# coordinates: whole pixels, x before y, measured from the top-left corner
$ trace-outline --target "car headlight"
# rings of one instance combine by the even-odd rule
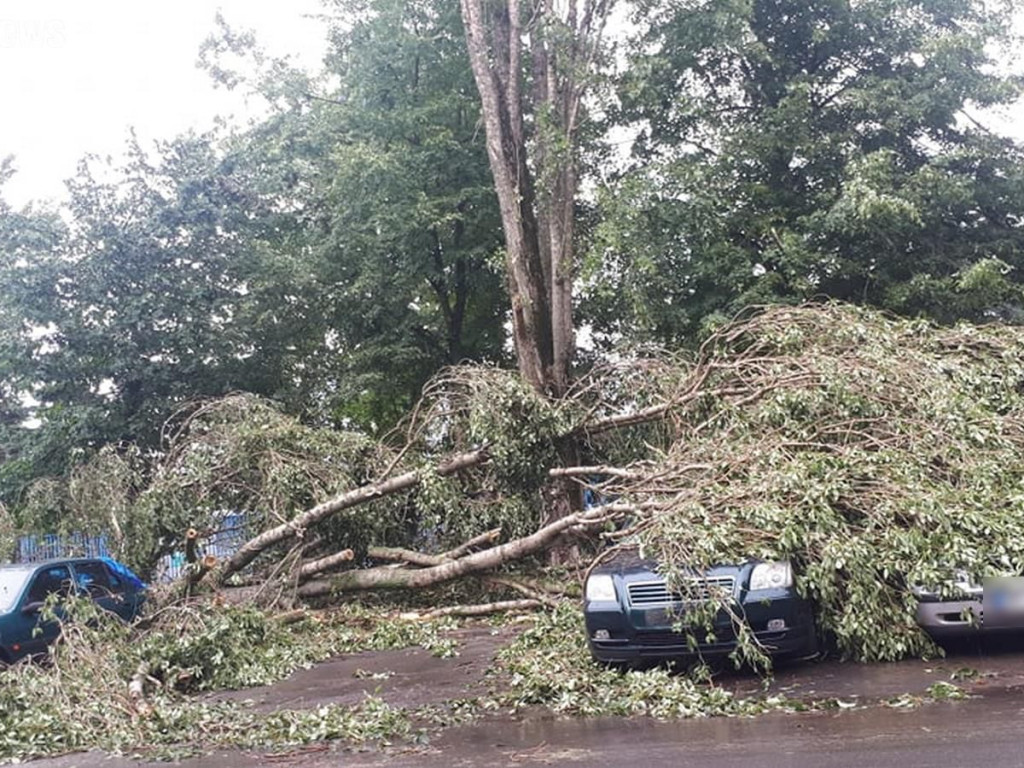
[[[789,562],[770,562],[756,564],[751,574],[749,589],[752,591],[757,590],[787,588],[793,586],[793,575],[791,566]]]
[[[616,592],[613,580],[610,574],[593,574],[587,580],[585,590],[585,599],[588,601],[616,601]]]

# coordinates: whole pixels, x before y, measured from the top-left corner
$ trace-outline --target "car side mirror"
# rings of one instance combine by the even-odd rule
[[[32,601],[24,605],[20,611],[24,614],[36,614],[41,611],[45,604],[43,601]]]

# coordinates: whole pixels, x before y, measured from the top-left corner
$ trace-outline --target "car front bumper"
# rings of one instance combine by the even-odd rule
[[[969,635],[981,630],[982,605],[980,600],[959,600],[955,601],[922,601],[918,603],[916,614],[916,622],[930,634],[935,637],[947,637]]]
[[[625,663],[649,660],[723,656],[735,650],[737,643],[734,619],[727,615],[716,616],[711,639],[703,627],[692,632],[692,636],[672,628],[679,621],[661,612],[624,608],[618,602],[588,602],[584,608],[588,644],[594,659],[607,663]],[[799,657],[813,654],[817,648],[815,627],[810,603],[796,594],[795,589],[772,590],[771,595],[761,595],[734,605],[736,615],[770,655]]]
[[[923,600],[918,603],[916,614],[917,623],[931,635],[938,638],[971,636],[978,633],[1007,632],[1024,632],[1024,613],[1018,609],[1010,611],[990,607],[986,613],[984,601],[977,599],[949,601],[935,600]]]

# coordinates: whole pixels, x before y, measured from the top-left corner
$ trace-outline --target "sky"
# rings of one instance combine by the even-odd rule
[[[215,87],[209,75],[196,67],[200,43],[215,31],[215,15],[219,9],[231,26],[253,29],[264,48],[273,55],[290,55],[306,68],[315,68],[323,52],[323,25],[312,17],[321,7],[318,0],[179,0],[163,3],[135,0],[0,0],[0,158],[13,154],[18,174],[3,188],[4,199],[18,207],[33,199],[59,199],[64,193],[63,180],[73,175],[77,161],[87,152],[118,156],[124,149],[129,127],[134,127],[144,145],[156,139],[168,139],[190,128],[201,130],[211,127],[219,114],[241,125],[260,114],[261,101]]]
[[[64,193],[63,180],[73,175],[77,161],[87,152],[118,157],[124,149],[129,127],[134,128],[144,147],[158,139],[168,139],[190,128],[205,130],[220,116],[239,126],[260,115],[263,106],[259,99],[245,99],[241,93],[216,88],[208,74],[196,67],[200,43],[214,32],[218,9],[233,27],[253,29],[262,46],[272,55],[289,56],[308,69],[316,69],[323,51],[324,25],[313,17],[321,8],[320,0],[178,0],[168,3],[131,0],[0,0],[0,159],[13,153],[18,174],[1,191],[6,200],[18,207],[32,200],[60,199]],[[1024,104],[997,115],[979,115],[987,125],[1024,141]]]

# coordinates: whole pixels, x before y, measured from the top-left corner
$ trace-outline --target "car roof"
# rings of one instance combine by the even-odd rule
[[[0,570],[17,571],[33,570],[42,567],[71,564],[85,562],[100,562],[101,558],[83,556],[81,557],[53,558],[39,561],[20,563],[0,563]]]

